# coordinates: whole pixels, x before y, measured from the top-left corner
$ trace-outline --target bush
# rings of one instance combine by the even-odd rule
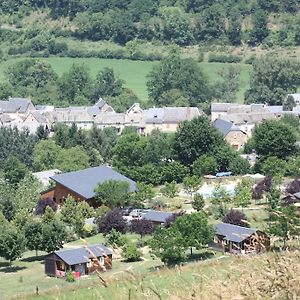
[[[72,272],[73,271],[67,271],[66,274],[66,281],[69,282],[75,282],[75,277]]]
[[[36,207],[35,212],[36,215],[43,215],[45,211],[46,207],[48,207],[48,206],[52,208],[54,212],[57,210],[57,204],[50,198],[46,198],[48,199],[40,199]]]
[[[122,256],[124,257],[127,262],[133,262],[141,260],[142,253],[141,251],[137,249],[136,245],[132,243],[131,243],[129,244],[128,244],[123,247]]]
[[[198,60],[198,62],[203,62],[204,60],[204,53],[199,51]]]
[[[141,220],[137,219],[136,220],[132,220],[130,226],[130,231],[135,233],[140,234],[141,237],[148,234],[152,234],[154,232],[155,228],[155,227],[152,221],[148,220],[140,219]]]
[[[248,221],[247,223],[247,219],[246,215],[242,212],[238,210],[235,210],[231,209],[224,217],[222,220],[223,223],[227,223],[244,227],[250,227]]]
[[[97,230],[96,226],[94,226],[89,224],[85,224],[82,229],[81,236],[84,237],[89,237],[94,235],[97,234]]]
[[[237,63],[241,62],[241,58],[239,56],[231,55],[220,55],[212,53],[210,54],[209,55],[208,62],[212,62],[227,63]]]
[[[127,242],[128,241],[127,237],[114,229],[112,229],[105,237],[107,245],[120,247],[124,246]]]
[[[97,220],[97,222],[99,226],[99,231],[105,235],[106,234],[107,234],[113,229],[122,233],[126,233],[127,226],[126,222],[123,218],[122,213],[120,209],[115,209],[108,212],[99,220]]]
[[[250,57],[245,60],[245,64],[254,64],[252,63],[256,60],[256,56],[255,55],[251,55]]]
[[[48,45],[48,49],[50,54],[56,55],[60,53],[64,52],[68,50],[68,45],[64,42],[60,42],[60,43],[53,40],[51,40]]]

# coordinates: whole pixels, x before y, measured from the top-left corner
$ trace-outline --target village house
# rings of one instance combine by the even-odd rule
[[[30,98],[13,98],[9,97],[8,101],[0,101],[0,112],[3,113],[12,114],[16,114],[20,116],[24,116],[28,115],[29,112],[35,110],[35,108]]]
[[[132,180],[119,173],[111,168],[107,166],[100,166],[96,167],[88,168],[83,170],[65,173],[57,174],[51,177],[50,177],[55,183],[55,187],[52,188],[41,193],[41,199],[51,198],[59,205],[63,204],[65,200],[68,196],[72,196],[77,202],[83,201],[87,201],[91,206],[95,207],[99,206],[95,198],[96,195],[94,191],[98,184],[102,183],[106,181],[111,180],[125,181],[129,183],[129,192],[133,192],[137,190],[136,183]]]
[[[269,236],[265,233],[261,231],[250,228],[243,227],[231,224],[224,223],[220,223],[215,226],[215,230],[214,245],[218,248],[222,249],[223,253],[240,254],[253,254],[269,250],[270,246],[270,240]]]
[[[248,135],[237,126],[232,123],[225,120],[220,119],[216,119],[213,123],[214,127],[224,136],[224,138],[234,149],[238,151],[244,146],[248,139]]]
[[[90,129],[95,124],[97,128],[103,129],[109,127],[115,127],[120,135],[125,127],[135,127],[139,133],[144,134],[151,133],[155,128],[163,132],[175,132],[177,129],[180,123],[186,120],[191,120],[205,114],[196,107],[175,107],[153,108],[143,110],[138,103],[134,103],[126,112],[118,113],[101,98],[94,106],[88,107],[78,107],[56,108],[52,111],[48,111],[45,115],[53,125],[62,123],[71,126],[74,122],[79,128],[86,129]]]
[[[45,274],[49,276],[61,277],[65,277],[67,271],[71,271],[75,273],[76,277],[84,275],[88,275],[93,273],[97,271],[106,271],[112,268],[112,251],[108,248],[101,244],[91,246],[65,250],[55,251],[53,253],[46,255],[44,260],[45,266]]]

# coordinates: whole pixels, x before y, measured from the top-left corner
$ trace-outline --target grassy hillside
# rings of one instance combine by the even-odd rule
[[[146,77],[154,65],[159,62],[139,61],[110,59],[88,58],[73,58],[51,57],[49,58],[40,58],[50,63],[56,72],[60,75],[68,70],[73,63],[82,63],[88,66],[92,76],[95,76],[102,69],[106,67],[111,67],[124,80],[127,87],[133,90],[142,101],[147,101],[148,97],[146,83],[147,79]],[[220,79],[218,73],[222,68],[229,67],[229,64],[202,62],[200,65],[209,78],[212,83]],[[249,78],[251,67],[251,65],[241,64],[237,64],[241,69],[241,87],[237,97],[238,102],[243,102],[243,95],[249,84]],[[8,66],[19,60],[24,58],[17,58],[5,61],[0,64],[0,80],[4,80],[4,73]]]
[[[98,284],[88,288],[76,289],[75,285],[64,291],[54,291],[38,297],[32,297],[27,299],[41,299],[45,300],[56,299],[63,300],[72,299],[76,300],[93,299],[108,299],[112,300],[133,299],[233,299],[297,299],[300,291],[300,257],[298,251],[290,253],[280,253],[282,254],[270,253],[252,257],[230,256],[225,256],[212,260],[205,261],[171,269],[165,268],[158,269],[155,273],[149,274],[143,277],[137,277],[129,272],[123,272],[122,282],[119,278],[110,278],[105,281],[106,288],[98,279]]]

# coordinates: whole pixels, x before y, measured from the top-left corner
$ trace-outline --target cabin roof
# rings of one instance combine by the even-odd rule
[[[90,259],[97,257],[100,257],[106,255],[111,255],[112,251],[108,248],[105,246],[101,244],[73,249],[55,251],[54,254],[55,254],[66,263],[69,265],[74,265],[82,263],[86,263],[90,261]]]
[[[95,198],[95,193],[94,191],[98,184],[104,182],[108,180],[112,180],[125,181],[129,183],[129,191],[133,192],[137,190],[135,182],[127,177],[121,174],[109,167],[105,166],[97,166],[99,167],[88,168],[83,170],[65,173],[55,175],[50,178],[71,190],[87,199]]]
[[[217,234],[223,236],[226,240],[234,242],[241,242],[257,232],[255,229],[249,228],[244,227],[226,223],[220,223],[215,226],[216,235]]]

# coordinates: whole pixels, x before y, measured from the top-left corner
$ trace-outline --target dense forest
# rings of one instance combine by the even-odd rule
[[[150,41],[172,42],[182,46],[206,43],[222,44],[238,46],[243,43],[252,46],[263,44],[269,46],[278,45],[283,46],[300,45],[300,35],[298,30],[300,19],[297,14],[300,0],[228,0],[224,1],[218,0],[124,0],[120,1],[114,0],[5,0],[0,2],[0,11],[2,15],[13,16],[9,21],[19,29],[23,26],[21,22],[22,18],[34,12],[47,11],[50,19],[68,19],[69,26],[63,29],[58,27],[46,31],[36,27],[29,28],[25,33],[24,40],[30,40],[29,44],[23,43],[23,47],[29,46],[41,50],[47,47],[53,37],[62,36],[69,36],[80,39],[86,39],[94,41],[105,40],[111,40],[122,45],[135,39]],[[23,30],[16,30],[13,35],[7,34],[8,28],[1,29],[1,39],[18,39]],[[50,49],[53,53],[65,50],[64,45],[54,45],[53,40]],[[2,23],[6,20],[2,18]]]

